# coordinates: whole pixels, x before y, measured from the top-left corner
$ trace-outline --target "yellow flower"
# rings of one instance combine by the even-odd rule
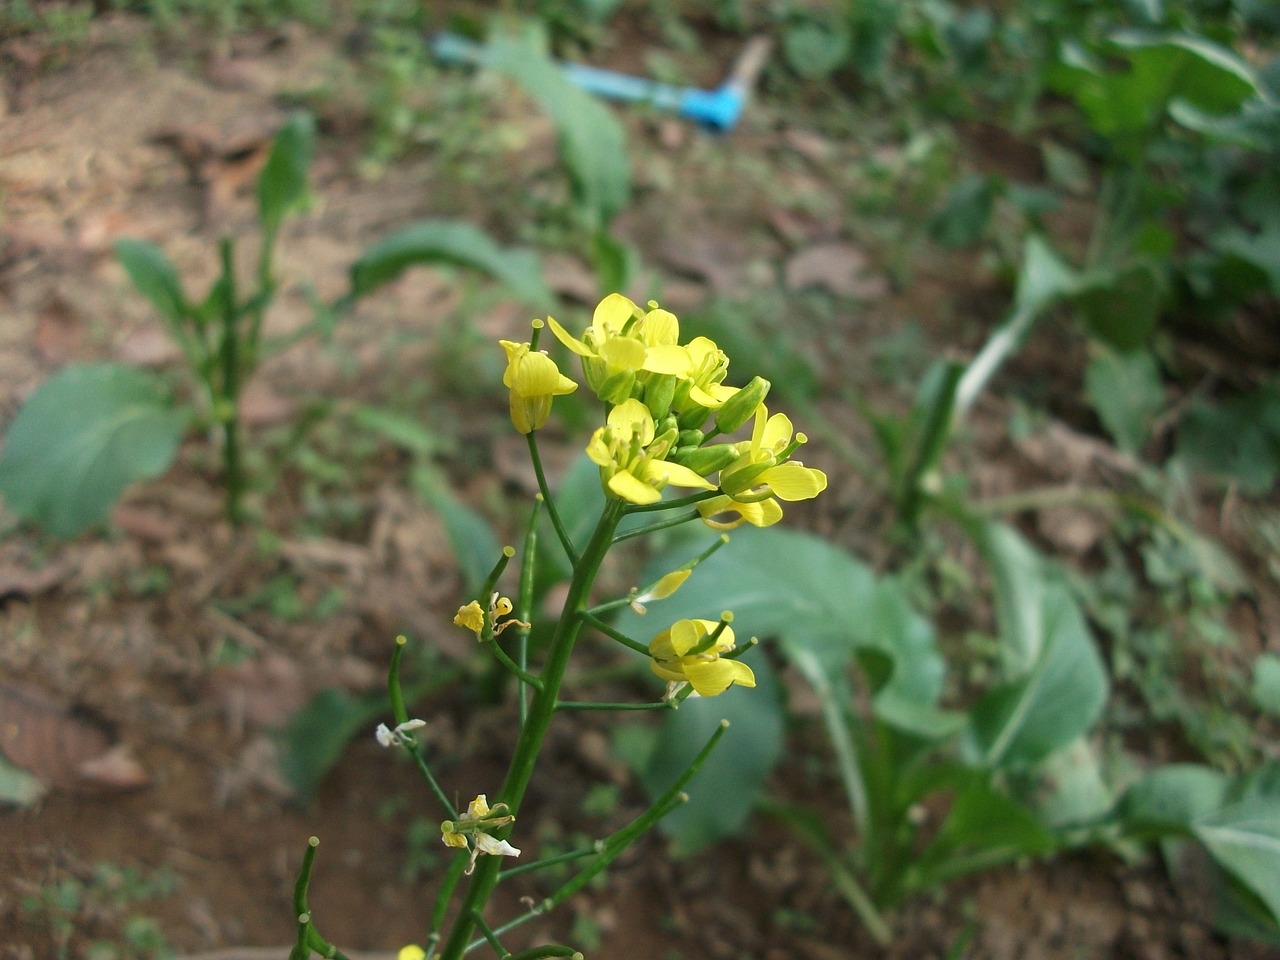
[[[557,339],[582,359],[583,370],[589,386],[603,401],[618,404],[631,396],[638,377],[643,374],[685,375],[690,367],[690,359],[685,348],[678,345],[679,328],[677,317],[653,304],[646,313],[623,295],[615,293],[605,297],[595,308],[591,325],[580,339],[571,335],[554,318],[548,317],[547,322]]]
[[[649,643],[652,670],[659,677],[671,683],[688,682],[699,696],[708,697],[720,694],[734,684],[749,687],[756,686],[754,674],[746,664],[720,656],[733,650],[735,646],[734,634],[726,622],[684,619],[678,621],[669,629],[655,636]]]
[[[409,944],[399,950],[397,960],[425,960],[426,956],[425,951],[420,947],[415,944]]]
[[[692,573],[692,567],[683,567],[667,573],[648,589],[642,593],[637,593],[629,601],[630,608],[639,615],[644,615],[647,611],[645,604],[654,600],[664,599],[672,595],[689,577]]]
[[[814,498],[827,487],[827,478],[823,472],[789,459],[791,453],[807,439],[802,433],[794,436],[791,420],[781,413],[770,416],[763,402],[757,409],[752,437],[738,445],[740,455],[733,463],[721,470],[719,477],[721,495],[701,502],[696,506],[705,522],[718,529],[730,529],[746,522],[761,527],[775,523],[782,517],[782,509],[777,500],[792,502]],[[737,514],[734,520],[717,519],[726,514]]]
[[[510,390],[510,411],[513,424],[520,433],[527,434],[540,428],[549,417],[554,397],[571,393],[577,389],[577,383],[560,373],[554,361],[545,353],[532,351],[530,343],[518,343],[502,339],[500,343],[507,355],[508,365],[502,381]]]
[[[634,504],[654,503],[661,499],[661,491],[667,484],[714,491],[715,486],[688,468],[663,459],[676,439],[676,430],[671,430],[660,437],[655,437],[656,426],[650,410],[640,400],[628,399],[614,407],[607,419],[607,424],[596,431],[586,449],[588,457],[601,468],[602,481],[611,495]]]

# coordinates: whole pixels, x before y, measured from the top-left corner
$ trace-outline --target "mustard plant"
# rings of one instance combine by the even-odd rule
[[[700,336],[681,343],[678,317],[652,303],[642,308],[617,293],[597,305],[590,326],[578,337],[553,319],[535,320],[529,341],[502,341],[512,424],[525,437],[540,491],[530,511],[514,599],[503,594],[498,582],[517,550],[505,546],[477,596],[459,606],[455,619],[518,683],[518,727],[503,783],[480,785],[464,810],[457,809],[435,777],[421,740],[424,721],[410,715],[400,684],[400,663],[407,639],[396,638],[388,678],[391,720],[376,727],[378,743],[411,755],[441,816],[441,842],[452,853],[421,945],[405,946],[400,960],[455,960],[488,942],[500,957],[533,958],[582,955],[570,947],[546,944],[512,954],[501,943],[505,933],[559,905],[604,871],[632,842],[687,799],[684,790],[728,727],[723,720],[685,770],[643,813],[615,832],[580,850],[535,859],[530,833],[522,831],[522,806],[552,721],[587,711],[675,710],[690,697],[716,697],[733,687],[754,688],[756,675],[741,657],[756,641],[738,644],[729,610],[664,623],[643,643],[611,625],[612,614],[627,609],[640,613],[674,593],[728,538],[724,532],[742,524],[767,527],[780,521],[785,503],[816,497],[826,486],[826,475],[793,457],[805,440],[784,413],[770,413],[764,403],[771,384],[758,376],[741,387],[727,385],[729,358],[712,340]],[[554,399],[578,390],[582,383],[564,374],[538,343],[546,328],[581,361],[582,379],[605,407],[604,419],[585,448],[599,471],[605,502],[587,540],[574,542],[547,482],[536,436],[551,416]],[[635,702],[563,700],[561,690],[577,642],[586,629],[643,658],[665,686],[650,699]],[[596,600],[593,588],[606,555],[620,544],[686,523],[702,523],[721,532],[707,547],[644,586],[608,600]],[[530,654],[537,533],[545,517],[572,570],[563,605],[544,650],[535,658]],[[487,908],[494,889],[542,868],[566,863],[576,869],[555,891],[515,917],[493,918]],[[306,960],[312,952],[341,960],[343,953],[323,937],[306,899],[318,839],[312,837],[294,891],[297,938],[290,960]],[[506,866],[523,855],[533,862]]]

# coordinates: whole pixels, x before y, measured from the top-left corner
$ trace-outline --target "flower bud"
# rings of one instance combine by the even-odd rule
[[[656,420],[661,420],[669,414],[674,397],[678,381],[678,377],[667,375],[655,375],[649,379],[644,388],[644,401]]]
[[[771,387],[770,381],[757,376],[726,401],[718,412],[715,421],[717,429],[722,433],[732,433],[749,421],[755,414],[757,409],[765,399]]]
[[[682,430],[679,435],[678,442],[679,446],[691,446],[696,447],[701,445],[705,439],[705,435],[701,430],[693,429],[691,430]]]
[[[705,477],[733,463],[739,454],[735,444],[723,443],[703,447],[695,446],[679,447],[669,459],[689,468],[699,475]]]

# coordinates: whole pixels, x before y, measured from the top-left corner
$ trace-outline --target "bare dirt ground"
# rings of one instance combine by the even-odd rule
[[[303,810],[278,771],[275,730],[318,689],[378,690],[395,633],[440,645],[443,657],[465,664],[469,651],[447,623],[463,590],[437,516],[405,487],[406,457],[373,444],[328,488],[298,466],[261,506],[268,535],[234,531],[221,520],[215,469],[196,438],[175,471],[129,491],[108,532],[61,545],[9,522],[0,553],[0,714],[40,724],[52,790],[32,809],[0,809],[0,960],[78,958],[131,915],[153,916],[178,954],[257,959],[292,936],[291,889],[308,835],[322,838],[311,904],[343,950],[384,953],[421,936],[434,873],[406,874],[406,859],[439,843],[411,839],[421,791],[410,767],[359,737]],[[250,230],[253,179],[269,138],[298,92],[335,80],[349,52],[341,40],[294,27],[240,38],[214,58],[187,58],[156,42],[144,21],[106,17],[66,62],[24,66],[19,45],[7,51],[11,71],[0,125],[0,419],[7,421],[34,387],[67,362],[118,358],[163,369],[176,355],[110,253],[116,237],[143,237],[161,244],[197,290],[211,279],[216,238]],[[588,890],[526,936],[567,941],[597,928],[599,957],[832,958],[1251,958],[1266,952],[1213,934],[1204,893],[1173,885],[1156,859],[1127,864],[1105,852],[996,871],[908,905],[894,919],[901,936],[890,949],[876,948],[813,860],[774,824],[758,819],[748,834],[688,860],[672,861],[655,835],[628,852],[606,888]],[[970,346],[1002,311],[999,285],[977,265],[950,255],[902,285],[888,284],[829,205],[777,203],[779,195],[822,200],[842,146],[764,106],[762,116],[728,141],[712,141],[671,121],[629,117],[642,196],[623,226],[666,282],[666,303],[678,311],[790,270],[796,287],[809,275],[856,303],[826,333],[839,344],[827,378],[866,375],[865,344],[911,317]],[[472,344],[449,327],[465,302],[477,343],[520,333],[528,319],[517,305],[460,292],[457,278],[421,269],[362,306],[330,347],[303,345],[266,365],[249,406],[254,431],[270,437],[311,397],[400,404],[447,428],[454,446],[441,459],[465,500],[485,509],[528,483],[503,447],[504,402],[496,389],[457,389],[447,370]],[[312,177],[315,204],[281,238],[285,292],[271,322],[282,332],[306,317],[305,280],[326,298],[342,292],[345,269],[367,243],[419,217],[464,212],[474,197],[447,181],[428,151],[389,166],[377,180],[358,177],[361,118],[337,97],[320,110],[322,138]],[[527,809],[547,843],[570,810],[591,835],[638,811],[642,797],[594,722],[559,723]],[[418,705],[433,743],[450,743],[446,790],[498,776],[509,712],[460,689]],[[172,872],[175,892],[133,904],[85,907],[67,935],[23,901],[103,863]],[[984,493],[1000,493],[1094,468],[994,439],[978,445],[974,469]],[[880,521],[868,486],[846,476],[804,522],[874,556]],[[514,101],[494,121],[515,135],[505,161],[515,178],[551,163],[550,132],[529,107]],[[621,803],[601,817],[577,814],[583,781],[618,784]],[[581,263],[553,258],[553,282],[570,300],[591,298]],[[775,795],[803,797],[818,784],[795,762],[774,783]],[[980,413],[976,434],[1001,437],[1006,410],[995,403]],[[108,741],[122,748],[86,781],[80,761]],[[830,416],[856,439],[866,431],[841,409],[831,388]],[[821,753],[821,738],[800,719],[794,746]],[[487,206],[476,217],[502,230],[503,212]],[[1254,634],[1275,647],[1277,626],[1271,617]],[[498,358],[468,367],[491,376]],[[1067,448],[1086,443],[1064,426]]]

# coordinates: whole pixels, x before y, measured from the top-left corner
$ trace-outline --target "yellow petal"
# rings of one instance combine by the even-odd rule
[[[628,472],[620,471],[609,478],[607,485],[609,489],[616,496],[633,504],[642,505],[656,502],[661,499],[661,494],[653,487],[645,483]]]
[[[659,308],[655,308],[648,311],[643,318],[640,328],[641,335],[647,345],[651,347],[662,345],[673,345],[678,343],[679,337],[679,323],[677,317],[669,311]]]
[[[682,619],[673,624],[670,630],[670,642],[673,650],[677,656],[684,657],[689,651],[693,649],[718,626],[716,622],[698,619]]]
[[[703,697],[716,696],[735,684],[746,687],[756,687],[756,681],[750,667],[740,661],[717,658],[709,660],[684,661],[685,675],[696,692]]]
[[[644,344],[637,340],[624,336],[612,336],[598,346],[598,356],[604,360],[608,368],[612,371],[624,370],[635,372],[645,367],[646,351]]]
[[[643,363],[643,369],[654,373],[681,376],[687,376],[692,369],[692,362],[686,349],[680,346],[672,344],[652,346],[647,349]]]
[[[669,682],[677,682],[686,680],[679,661],[661,661],[651,658],[650,666],[653,673],[662,679]]]
[[[652,442],[655,432],[655,425],[652,414],[642,401],[634,398],[629,398],[610,410],[607,420],[609,427],[627,438],[638,437],[642,447]]]
[[[672,595],[688,578],[693,571],[689,569],[679,569],[664,575],[647,595],[647,599],[664,599]]]
[[[419,946],[415,944],[411,944],[401,948],[398,954],[397,960],[425,960],[426,955],[424,950]]]
[[[713,490],[717,487],[689,468],[670,461],[654,460],[646,463],[644,467],[644,479],[658,485],[665,483],[680,487]]]
[[[560,395],[576,390],[576,383],[561,375],[554,361],[548,355],[535,351],[523,357],[516,368],[514,381],[509,385],[513,393],[525,397]]]
[[[789,461],[765,471],[759,478],[760,482],[767,483],[771,492],[779,499],[790,502],[811,499],[827,488],[827,478],[825,473],[817,469],[805,467],[797,461]]]
[[[625,324],[638,312],[636,305],[626,297],[617,293],[612,293],[601,300],[593,312],[592,325],[593,329],[615,333],[620,332]]]
[[[779,413],[768,418],[762,434],[761,445],[764,449],[770,452],[775,452],[785,447],[790,443],[793,432],[793,424],[785,414]]]
[[[577,355],[587,357],[595,357],[594,351],[582,341],[571,336],[554,318],[547,316],[547,322],[556,338],[570,350]]]

